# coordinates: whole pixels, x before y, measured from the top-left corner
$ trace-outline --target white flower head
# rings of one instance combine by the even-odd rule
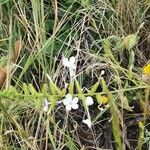
[[[101,76],[105,74],[105,70],[101,70],[101,75],[100,73]]]
[[[48,101],[45,97],[43,104],[43,108],[44,112],[47,112],[48,110],[48,105],[51,103],[49,102]]]
[[[81,122],[85,123],[90,129],[92,125],[92,123],[90,119],[86,119]]]
[[[69,68],[70,76],[73,77],[75,76],[76,65],[75,61],[76,63],[76,60],[74,56],[70,57],[69,59],[64,57],[63,58],[63,64],[64,66]]]
[[[65,106],[67,111],[70,111],[72,109],[78,109],[79,105],[78,104],[78,99],[79,98],[75,97],[73,99],[71,94],[67,94],[64,100],[63,99],[63,103]]]
[[[93,105],[94,101],[93,103],[93,98],[89,96],[88,96],[85,101],[86,105],[88,106]]]

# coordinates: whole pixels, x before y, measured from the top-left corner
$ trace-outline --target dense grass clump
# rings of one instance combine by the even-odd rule
[[[136,149],[141,150],[146,150],[150,149],[150,127],[149,123],[150,119],[150,48],[150,4],[149,0],[62,0],[5,0],[1,0],[0,3],[0,149],[9,150],[13,149],[20,150],[32,149],[37,150],[62,150],[86,150],[113,149],[122,150],[127,149],[132,150]]]

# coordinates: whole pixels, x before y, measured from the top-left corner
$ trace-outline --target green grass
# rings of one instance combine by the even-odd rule
[[[150,148],[149,141],[149,116],[150,112],[149,107],[150,88],[149,86],[150,76],[143,73],[143,67],[150,62],[150,58],[149,51],[150,47],[149,34],[150,29],[149,24],[149,18],[150,4],[149,0],[95,0],[66,0],[62,1],[54,0],[33,0],[29,1],[23,0],[0,0],[0,56],[0,86],[2,81],[2,69],[6,72],[7,76],[0,91],[0,149],[9,150],[14,149],[19,150],[33,149],[37,150],[48,149],[82,150],[91,149],[95,150],[100,148],[109,149],[137,149],[141,150]],[[65,97],[67,92],[79,98],[79,109],[66,112],[64,105],[60,103]],[[76,56],[76,80],[70,80],[68,70],[63,65],[62,60],[64,56],[68,58],[72,56]],[[15,56],[16,49],[15,45],[18,40],[21,42],[21,51],[17,60],[12,60]],[[94,101],[94,105],[87,107],[85,102],[86,96],[91,96]],[[81,121],[90,116],[92,123],[92,128],[90,129]],[[100,106],[100,98],[104,95],[108,97],[108,108],[106,105]],[[46,97],[50,103],[47,113],[43,111],[43,102]],[[143,128],[139,127],[139,122],[143,122]],[[103,69],[105,72],[104,76],[101,74]],[[98,109],[103,106],[103,111]]]

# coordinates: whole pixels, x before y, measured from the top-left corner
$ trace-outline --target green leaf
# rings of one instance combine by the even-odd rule
[[[122,44],[126,49],[130,50],[131,49],[136,45],[137,41],[137,35],[136,34],[132,34],[130,35],[129,35],[123,39]]]
[[[5,66],[7,64],[8,58],[5,56],[4,56],[0,58],[0,67]]]
[[[123,105],[119,104],[122,105],[120,106],[127,110],[131,112],[134,110],[132,110],[133,108],[129,106],[129,103],[127,98],[125,96],[123,99]]]
[[[111,37],[110,35],[107,39],[112,43],[115,43],[114,49],[116,49],[114,50],[122,48],[121,45],[122,40],[119,36],[113,35]]]
[[[95,93],[99,85],[99,81],[97,82],[92,86],[91,87],[91,88],[88,92],[89,95],[91,95]]]
[[[31,94],[30,93],[29,89],[26,83],[23,83],[23,86],[22,86],[25,97],[27,97]]]
[[[99,104],[100,102],[101,95],[100,94],[96,94],[96,99]]]
[[[49,114],[53,111],[51,110],[54,110],[56,104],[57,98],[51,95],[48,97],[48,99],[51,103],[51,104],[49,108],[48,114]]]
[[[103,43],[102,44],[103,47],[105,52],[106,57],[110,58],[111,60],[115,61],[115,58],[112,52],[111,48],[111,44],[108,39],[104,39]]]
[[[57,87],[58,86],[54,84],[52,80],[50,82],[50,89],[53,95],[57,95],[62,96],[62,91]]]
[[[41,99],[37,98],[35,101],[35,108],[36,110],[40,110],[42,105],[41,103]]]
[[[120,127],[120,118],[119,120],[120,116],[120,113],[116,105],[115,104],[114,99],[112,94],[110,93],[109,92],[108,88],[107,88],[105,80],[102,78],[102,83],[103,91],[107,91],[106,92],[110,106],[110,111],[112,118],[112,123],[113,135],[115,139],[116,144],[116,148],[117,150],[121,150],[123,147],[122,143],[122,139],[121,136],[122,138],[122,133]]]
[[[77,92],[78,92],[78,96],[81,100],[85,100],[85,97],[82,91],[82,89],[78,81],[76,80],[75,79],[75,84]]]
[[[63,98],[66,94],[66,88],[65,88],[61,91]]]
[[[74,93],[74,84],[71,82],[68,87],[69,92],[72,96]]]
[[[31,83],[30,85],[29,83],[28,87],[31,94],[35,97],[36,94],[37,96],[37,92]]]
[[[66,144],[68,145],[66,146],[70,149],[68,150],[77,150],[77,148],[72,139],[68,136],[68,140]]]
[[[44,84],[41,91],[44,96],[47,97],[49,95],[48,92],[48,85],[46,84]]]
[[[9,1],[10,0],[0,0],[0,5],[1,5]]]
[[[48,31],[53,30],[54,22],[54,20],[50,19],[51,20],[46,20],[45,22],[45,26],[46,32],[50,32]]]

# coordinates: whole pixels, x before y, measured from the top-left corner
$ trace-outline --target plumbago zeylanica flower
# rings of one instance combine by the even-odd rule
[[[92,125],[92,124],[90,115],[88,107],[87,108],[87,119],[83,119],[83,121],[82,122],[86,124],[90,129]],[[89,96],[88,96],[85,101],[85,104],[88,106],[90,106],[94,104],[93,98]]]
[[[150,81],[150,63],[148,64],[147,65],[143,67],[143,70],[142,81],[147,82],[149,83]]]
[[[65,57],[63,57],[63,64],[64,66],[69,68],[70,78],[71,76],[71,78],[75,76],[76,65],[75,61],[76,63],[76,60],[74,56],[70,57],[69,59]]]
[[[88,96],[85,101],[85,103],[88,107],[89,106],[94,104],[93,99],[92,97]]]
[[[72,109],[78,109],[79,105],[78,104],[78,98],[76,97],[73,98],[71,94],[68,93],[63,101],[63,103],[65,106],[67,111],[70,111]]]
[[[79,105],[78,104],[78,98],[76,97],[73,98],[71,94],[68,93],[65,98],[64,100],[63,98],[63,104],[65,105],[66,109],[66,111],[71,111],[71,109],[78,109]],[[88,109],[87,111],[88,115],[87,113],[88,118],[87,119],[83,119],[83,121],[82,122],[86,124],[90,129],[92,125],[90,115]],[[85,101],[85,104],[88,106],[93,105],[94,102],[93,101],[92,97],[88,96]]]

